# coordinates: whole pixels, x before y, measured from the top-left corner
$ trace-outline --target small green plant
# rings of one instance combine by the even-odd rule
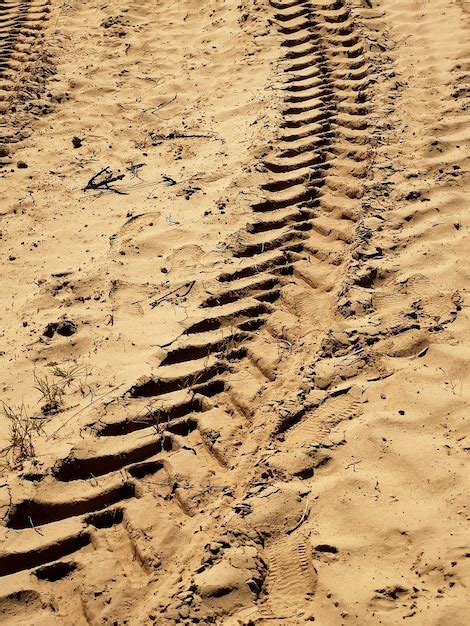
[[[36,384],[34,388],[41,394],[41,399],[44,403],[42,408],[43,414],[48,414],[57,413],[62,407],[64,396],[67,390],[77,391],[84,397],[92,392],[92,388],[86,383],[91,373],[91,368],[82,364],[76,363],[69,366],[56,364],[49,368],[49,375],[39,376],[35,371],[34,378]]]
[[[208,353],[204,360],[203,366],[202,370],[197,370],[192,374],[190,374],[182,384],[180,388],[183,389],[187,386],[188,393],[190,393],[193,399],[196,392],[194,388],[200,381],[204,376],[204,375],[209,368],[209,364],[212,354]]]
[[[0,467],[14,468],[27,459],[33,458],[35,454],[33,442],[36,437],[44,433],[44,426],[53,414],[58,412],[62,409],[64,397],[68,390],[80,392],[84,396],[93,393],[92,388],[87,384],[87,380],[91,373],[91,368],[82,364],[75,363],[68,366],[58,364],[51,366],[45,375],[39,375],[35,370],[33,374],[35,383],[34,387],[40,394],[41,416],[31,416],[27,414],[24,403],[19,408],[15,408],[0,400],[0,418],[5,418],[9,424],[8,444],[0,452]]]
[[[63,385],[51,379],[46,375],[42,378],[34,371],[34,379],[36,384],[34,387],[41,395],[41,399],[44,403],[41,408],[44,415],[55,413],[60,409],[65,391]]]
[[[232,327],[230,327],[230,334],[225,336],[222,341],[222,344],[218,352],[218,356],[223,360],[229,360],[231,355],[239,348],[243,341],[243,335]]]
[[[59,365],[60,364],[55,365],[50,368],[51,374],[55,377],[60,380],[64,388],[71,388],[75,382],[76,389],[84,396],[91,392],[91,387],[86,383],[92,371],[91,367],[78,363],[69,366]]]
[[[43,427],[48,420],[44,415],[39,417],[29,416],[23,403],[20,408],[16,409],[6,403],[2,402],[0,413],[9,423],[9,442],[6,447],[0,450],[0,459],[3,459],[1,464],[9,468],[15,468],[23,462],[34,457],[35,454],[33,441],[36,436],[44,433]]]

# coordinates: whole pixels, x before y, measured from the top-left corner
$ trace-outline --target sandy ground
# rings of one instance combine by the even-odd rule
[[[0,624],[83,624],[369,625],[465,626],[469,620],[468,472],[470,371],[469,268],[468,259],[470,8],[465,0],[247,0],[109,1],[11,0],[0,3],[0,233],[2,262],[0,340],[0,511]]]

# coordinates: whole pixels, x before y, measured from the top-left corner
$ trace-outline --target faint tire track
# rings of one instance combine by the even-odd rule
[[[41,93],[48,76],[53,72],[51,65],[45,59],[45,47],[44,43],[47,27],[50,20],[52,8],[51,0],[3,0],[0,4],[0,113],[3,118],[0,124],[0,165],[9,163],[10,145],[22,140],[28,135],[27,125],[35,117],[31,112],[31,106]],[[28,109],[23,105],[28,103]]]

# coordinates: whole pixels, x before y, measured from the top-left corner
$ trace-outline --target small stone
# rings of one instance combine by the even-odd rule
[[[184,601],[192,598],[193,594],[191,591],[183,591],[179,593],[178,593],[176,597],[181,600]]]
[[[22,161],[18,161],[17,164],[18,169],[24,169],[28,168],[28,166],[26,162]]]
[[[210,552],[214,554],[217,554],[222,546],[223,545],[217,542],[211,542],[208,547]]]

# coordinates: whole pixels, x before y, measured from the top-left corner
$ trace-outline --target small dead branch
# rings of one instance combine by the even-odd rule
[[[307,519],[310,513],[310,500],[308,499],[305,505],[302,515],[297,523],[290,529],[286,531],[286,534],[290,534],[292,533],[300,527]]]
[[[157,307],[158,305],[167,300],[172,296],[179,298],[183,298],[187,296],[193,288],[196,281],[194,280],[187,283],[168,292],[162,296],[151,302],[150,303],[150,307],[153,308]],[[183,289],[186,291],[179,293]]]
[[[224,139],[220,137],[215,133],[185,133],[177,131],[173,131],[165,135],[158,133],[152,130],[149,134],[153,146],[159,145],[165,141],[173,140],[177,139],[200,138],[210,139],[220,141],[223,143],[225,143]]]
[[[179,225],[180,223],[180,222],[172,220],[171,214],[170,214],[166,216],[165,220],[168,225],[171,226]]]
[[[170,177],[170,176],[163,174],[162,173],[162,177],[166,185],[171,186],[173,186],[177,184],[177,181]]]
[[[88,190],[101,191],[110,191],[122,195],[128,195],[128,194],[109,185],[121,180],[125,177],[125,174],[114,175],[110,167],[106,166],[91,178],[83,189],[84,193]]]
[[[353,471],[355,472],[356,470],[356,466],[362,462],[363,461],[358,460],[350,463],[346,466],[345,465],[345,469],[347,469],[351,467],[353,467]]]
[[[139,178],[139,174],[138,174],[140,169],[146,165],[143,163],[135,164],[131,162],[131,164],[125,170],[129,171],[132,178]]]
[[[171,103],[175,101],[177,98],[177,94],[175,94],[171,99],[165,102],[159,104],[158,106],[151,109],[150,110],[152,113],[163,108],[167,106]]]

